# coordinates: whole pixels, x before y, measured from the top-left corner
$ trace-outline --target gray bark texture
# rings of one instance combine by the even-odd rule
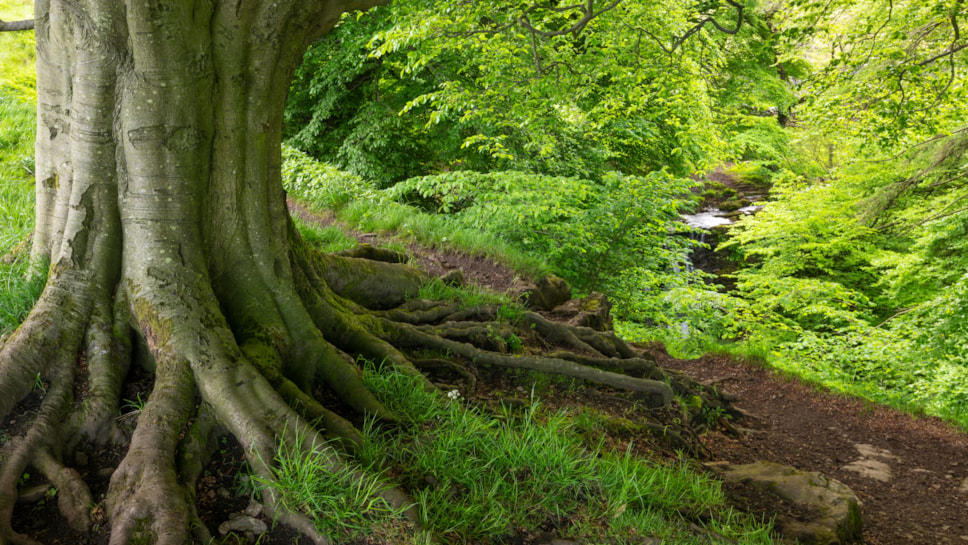
[[[32,30],[34,27],[34,20],[8,21],[4,21],[0,20],[0,32],[13,31],[21,31]]]
[[[59,510],[79,535],[91,531],[94,520],[110,527],[112,545],[135,542],[179,545],[211,539],[196,511],[194,490],[213,437],[231,433],[243,447],[252,472],[270,481],[277,447],[287,440],[308,449],[330,437],[342,438],[350,451],[360,437],[351,424],[312,397],[320,383],[336,394],[347,409],[389,420],[394,418],[364,386],[353,358],[359,355],[419,376],[402,349],[409,347],[455,353],[465,362],[555,372],[635,390],[662,405],[673,397],[660,372],[616,339],[527,318],[583,356],[577,360],[488,354],[456,319],[459,309],[422,314],[402,307],[390,314],[372,309],[398,305],[426,279],[402,265],[317,253],[300,239],[290,221],[281,184],[282,115],[291,76],[307,46],[334,26],[343,12],[370,7],[371,0],[124,0],[36,0],[37,53],[36,221],[31,258],[38,269],[49,265],[48,284],[26,322],[0,347],[0,421],[14,412],[40,378],[50,385],[25,432],[0,447],[0,545],[38,543],[11,528],[20,477],[29,468],[56,487]],[[78,446],[126,445],[126,454],[113,472],[105,499],[95,498],[75,466]],[[117,418],[123,384],[134,363],[150,369],[155,383],[132,432],[119,428]],[[262,497],[271,516],[322,544],[327,541],[302,514],[286,511],[269,491]],[[604,369],[634,370],[639,378],[587,367],[601,363]],[[330,470],[352,473],[335,454]],[[406,499],[391,489],[387,499],[397,505]]]

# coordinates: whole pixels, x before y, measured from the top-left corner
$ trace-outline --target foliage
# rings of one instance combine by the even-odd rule
[[[434,146],[440,146],[446,131],[425,132],[421,130],[422,121],[397,115],[410,97],[427,92],[435,82],[403,77],[396,58],[377,59],[368,55],[371,36],[390,25],[390,8],[376,8],[364,14],[346,14],[332,35],[314,45],[305,55],[303,63],[295,74],[285,115],[286,135],[290,144],[337,167],[385,186],[427,168],[424,163],[432,158]]]
[[[325,163],[319,162],[292,147],[284,147],[282,152],[283,166],[283,175],[286,191],[300,200],[312,203],[323,209],[337,211],[353,200],[376,198],[376,188],[361,177],[347,173]]]
[[[489,1],[436,3],[427,0],[393,4],[362,15],[345,16],[332,37],[312,47],[296,75],[287,112],[287,132],[291,144],[343,169],[372,179],[381,187],[415,175],[460,170],[513,170],[596,180],[611,169],[639,175],[664,168],[682,175],[715,163],[722,152],[776,159],[786,151],[776,116],[787,114],[794,99],[782,79],[796,64],[777,68],[773,31],[760,12],[748,7],[740,24],[736,8],[716,2],[622,2],[581,21],[583,5],[557,9]],[[695,22],[705,17],[714,17],[723,28],[739,26],[733,36]],[[725,143],[725,136],[746,132],[745,142]]]
[[[739,274],[740,281],[749,285],[746,291],[755,291],[760,284],[770,284],[774,278],[813,278],[823,276],[850,288],[861,289],[869,288],[875,281],[870,271],[871,247],[874,233],[860,221],[857,215],[857,203],[861,195],[856,188],[843,184],[808,182],[787,173],[774,181],[769,205],[755,216],[744,216],[730,232],[730,239],[719,248],[723,250],[740,247],[743,257],[750,265]]]
[[[857,162],[831,169],[826,180],[808,180],[788,174],[779,178],[766,208],[758,215],[742,220],[723,247],[745,260],[745,267],[737,273],[738,293],[744,302],[734,310],[728,337],[745,339],[757,346],[768,345],[767,358],[771,364],[831,387],[908,409],[929,412],[968,426],[964,380],[968,362],[963,315],[968,311],[964,273],[968,266],[965,250],[968,213],[962,204],[966,185],[963,178],[968,143],[960,132],[950,137],[933,140],[886,161]]]
[[[509,265],[522,274],[537,277],[550,271],[547,263],[539,256],[528,255],[491,233],[475,229],[468,229],[447,221],[444,217],[422,213],[413,207],[392,200],[383,192],[361,178],[315,160],[299,150],[283,146],[283,185],[288,193],[316,210],[332,212],[338,220],[356,229],[380,232],[394,232],[430,246],[458,248],[473,255],[482,255]]]
[[[945,0],[832,0],[796,0],[776,16],[784,38],[784,59],[806,55],[816,69],[802,82],[801,93],[805,100],[801,118],[815,131],[841,143],[850,138],[872,153],[878,148],[890,152],[896,151],[933,135],[958,129],[965,124],[963,73],[965,61],[960,29],[968,9],[962,3]]]
[[[459,171],[405,180],[386,192],[390,196],[445,215],[446,220],[465,228],[482,230],[494,233],[527,253],[546,256],[558,273],[581,291],[605,290],[617,302],[619,315],[653,318],[653,311],[660,312],[663,291],[671,286],[687,286],[697,281],[700,274],[686,269],[685,260],[692,241],[688,236],[669,236],[686,230],[677,218],[685,195],[694,182],[661,171],[638,177],[608,172],[600,182],[574,178],[545,176],[513,171],[484,173]]]
[[[789,82],[792,78],[804,78],[808,68],[802,60],[794,57],[779,58],[780,36],[775,29],[776,8],[769,8],[746,18],[746,23],[739,33],[727,40],[721,35],[723,67],[712,75],[714,83],[712,87],[717,97],[717,121],[722,126],[730,157],[741,160],[759,160],[789,168],[793,162],[788,142],[789,136],[784,128],[794,117],[794,107],[798,101]]]

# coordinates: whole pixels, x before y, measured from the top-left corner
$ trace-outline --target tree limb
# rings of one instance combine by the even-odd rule
[[[0,32],[19,31],[34,30],[34,19],[29,20],[13,21],[8,22],[0,20]]]
[[[704,28],[706,24],[712,24],[717,30],[730,35],[734,35],[738,33],[742,26],[744,9],[744,5],[734,0],[726,0],[727,3],[736,8],[737,14],[736,24],[734,28],[727,28],[722,25],[711,15],[705,16],[674,41],[671,45],[667,47],[660,37],[643,28],[624,22],[625,26],[648,37],[658,45],[666,54],[671,55],[692,36]]]
[[[544,37],[552,37],[573,34],[577,37],[590,21],[606,12],[615,8],[622,0],[616,0],[597,12],[594,9],[594,0],[588,0],[585,6],[576,5],[558,8],[542,6],[531,6],[519,20],[521,25],[534,35],[538,35]],[[540,8],[543,9],[550,9],[556,12],[563,12],[578,9],[584,14],[582,18],[570,27],[566,29],[558,31],[542,31],[533,26],[527,16],[527,14]]]

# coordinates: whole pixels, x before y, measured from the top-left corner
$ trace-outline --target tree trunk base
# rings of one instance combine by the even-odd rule
[[[453,373],[471,395],[480,374],[506,368],[553,374],[630,392],[651,408],[669,407],[677,397],[703,396],[698,406],[723,406],[722,402],[697,385],[666,376],[651,359],[610,334],[555,323],[525,311],[513,324],[499,319],[496,309],[484,307],[469,312],[449,302],[408,300],[387,311],[377,298],[398,302],[419,277],[397,265],[373,267],[367,260],[315,255],[304,246],[295,262],[302,300],[313,322],[290,327],[284,342],[272,344],[236,333],[228,340],[214,328],[143,327],[144,339],[130,333],[126,297],[96,302],[89,313],[49,331],[39,330],[49,301],[43,298],[30,318],[4,346],[0,361],[0,391],[15,392],[21,404],[6,403],[2,415],[30,421],[0,450],[0,544],[31,544],[39,542],[12,530],[11,519],[27,473],[56,489],[58,510],[75,533],[86,534],[95,526],[110,526],[112,544],[139,542],[174,544],[209,540],[210,532],[200,521],[197,492],[204,468],[218,448],[220,433],[238,440],[252,473],[265,482],[273,481],[276,450],[286,445],[316,453],[329,440],[338,440],[343,452],[331,451],[326,462],[331,471],[365,478],[347,462],[363,440],[352,422],[365,415],[391,422],[396,418],[364,388],[354,357],[380,361],[412,376],[422,371]],[[347,259],[338,270],[381,287],[378,295],[350,291],[358,301],[334,293],[318,268],[332,269],[332,259]],[[290,512],[268,488],[263,499],[271,516],[321,544],[328,542],[302,513]],[[126,454],[111,471],[110,484],[103,497],[95,497],[91,488],[105,467],[90,475],[90,453],[125,447]],[[658,421],[641,424],[658,430],[678,447],[697,452],[700,447],[685,423],[677,429]],[[150,391],[123,402],[128,383],[148,374],[153,380]],[[310,369],[287,365],[278,346],[295,346]],[[405,491],[387,487],[384,498],[395,507],[409,504]],[[554,348],[541,354],[534,349],[551,339]],[[319,399],[318,392],[335,393],[342,401],[334,407],[328,393]],[[437,389],[427,379],[424,388]]]

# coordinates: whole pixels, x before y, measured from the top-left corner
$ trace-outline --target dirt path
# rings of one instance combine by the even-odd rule
[[[677,360],[658,352],[660,363],[664,368],[682,371],[706,384],[716,384],[721,391],[735,397],[734,405],[751,415],[735,423],[752,431],[744,439],[734,439],[720,433],[707,434],[705,443],[717,459],[738,463],[766,460],[821,473],[847,484],[863,502],[864,542],[869,545],[921,545],[949,543],[968,543],[968,436],[933,418],[917,418],[859,400],[846,398],[783,377],[770,371],[724,357],[708,356],[695,360]]]
[[[735,398],[734,404],[750,415],[733,423],[750,431],[740,440],[715,431],[703,437],[714,459],[738,463],[766,460],[821,473],[847,484],[863,502],[864,543],[868,545],[901,545],[968,544],[968,436],[934,418],[917,418],[880,406],[822,391],[756,366],[713,355],[694,360],[676,360],[659,348],[651,350],[662,367],[684,372],[700,382],[713,385]],[[461,267],[468,281],[503,292],[517,281],[513,272],[488,260],[456,252],[411,246],[420,265],[435,275],[454,267]],[[775,515],[777,506],[762,497],[743,497],[741,491],[732,490],[737,505],[769,518]],[[309,221],[331,222],[300,208],[293,211]],[[377,242],[373,234],[355,234],[366,242]]]

